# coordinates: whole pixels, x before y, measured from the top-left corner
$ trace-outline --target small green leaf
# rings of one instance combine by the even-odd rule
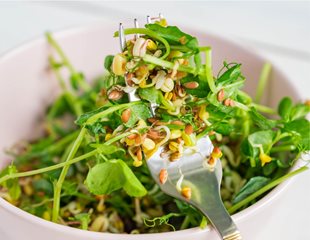
[[[129,196],[139,197],[145,195],[147,192],[143,185],[141,183],[136,177],[130,168],[121,160],[110,160],[110,161],[98,164],[90,170],[85,181],[86,185],[91,193],[99,195],[104,194],[109,194],[113,192],[122,188],[126,191]]]
[[[310,113],[310,106],[302,103],[298,103],[300,104],[296,104],[292,109],[290,114],[290,118],[291,120],[295,120],[303,118],[308,114]]]
[[[112,66],[114,56],[112,55],[108,55],[105,57],[104,64],[105,69],[109,71],[110,73],[111,69],[111,64]]]
[[[140,88],[138,89],[138,93],[141,99],[145,100],[151,103],[155,103],[159,104],[160,102],[159,90],[155,89],[155,87],[151,87],[149,88]]]
[[[107,109],[107,107],[105,106],[102,107],[97,109],[89,112],[87,112],[78,117],[76,121],[75,122],[77,125],[82,126],[90,117]]]
[[[70,76],[70,81],[72,88],[77,90],[79,87],[79,83],[83,81],[84,81],[84,75],[81,73],[75,73]]]
[[[253,106],[249,112],[249,114],[251,118],[256,125],[263,130],[271,129],[271,128],[275,127],[276,124],[277,123],[273,120],[268,119],[258,112],[257,111]]]
[[[152,116],[149,107],[145,104],[138,104],[130,107],[131,111],[131,114],[129,120],[125,124],[126,127],[132,127],[136,124],[138,120],[142,119],[146,121],[146,120]]]
[[[279,104],[278,109],[278,111],[279,115],[283,118],[281,119],[288,120],[293,104],[291,98],[287,97],[286,97],[284,98],[283,98]]]
[[[306,119],[299,119],[285,124],[284,129],[289,132],[295,137],[296,145],[300,144],[303,150],[305,151],[310,150],[310,122]]]
[[[216,84],[219,86],[221,86],[229,84],[236,81],[240,78],[244,79],[242,78],[245,78],[242,76],[240,68],[241,68],[241,64],[235,64],[234,66],[229,68],[216,80]]]
[[[254,177],[252,177],[241,189],[236,195],[233,200],[232,203],[235,204],[241,201],[247,197],[254,193],[269,183],[270,179],[264,177],[258,176]]]
[[[197,51],[198,49],[198,42],[196,38],[192,36],[181,31],[178,27],[174,26],[172,26],[164,27],[158,24],[146,24],[145,27],[155,32],[160,36],[166,39],[170,44],[175,45],[184,45],[188,47],[189,49]]]
[[[253,133],[250,136],[249,134],[248,140],[252,147],[257,147],[257,145],[262,145],[262,146],[264,150],[265,151],[270,148],[270,147],[273,142],[273,140],[275,136],[275,132],[274,132],[271,130],[266,130],[264,131],[260,131]]]
[[[19,199],[19,198],[21,194],[21,188],[20,186],[17,178],[13,179],[10,179],[5,182],[0,185],[2,185],[7,188],[12,199],[15,200]],[[16,166],[14,165],[10,165],[1,171],[0,177],[4,177],[3,176],[12,174],[17,172]]]

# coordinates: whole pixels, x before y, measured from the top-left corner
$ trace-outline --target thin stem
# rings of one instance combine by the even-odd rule
[[[189,215],[186,215],[181,225],[180,230],[186,229],[188,226],[190,222],[190,218]]]
[[[249,196],[241,201],[237,203],[227,210],[231,214],[235,212],[242,207],[246,205],[264,193],[270,190],[284,181],[306,170],[308,170],[308,167],[304,166],[277,179],[268,184]]]
[[[282,152],[287,151],[292,151],[296,149],[296,146],[292,145],[282,145],[278,146],[273,146],[270,151],[270,153]]]
[[[62,170],[58,180],[54,187],[54,198],[53,207],[52,220],[53,222],[57,222],[59,214],[60,202],[60,196],[63,182],[64,182],[66,176],[69,169],[70,165],[66,165],[68,166],[64,166]],[[83,127],[80,132],[72,147],[70,152],[66,160],[66,162],[72,160],[74,157],[79,147],[83,140],[84,136],[86,132],[87,131],[85,127]]]
[[[260,103],[269,77],[269,75],[271,71],[271,64],[269,63],[265,63],[262,70],[259,80],[257,88],[256,96],[255,97],[255,101],[256,103]]]
[[[170,69],[174,69],[172,68],[176,65],[173,63],[159,58],[146,54],[143,58],[144,61],[159,66]],[[195,74],[196,74],[196,69],[194,68],[193,67],[180,65],[178,68],[179,71]]]
[[[261,112],[274,115],[278,113],[273,109],[269,107],[262,105],[254,103],[251,103],[250,106],[252,106],[257,109],[260,113]]]
[[[131,106],[141,103],[140,101],[135,101],[137,102],[132,102],[124,104],[122,104],[110,107],[108,109],[98,113],[88,118],[85,124],[87,125],[95,123],[97,120],[115,111],[130,107]]]
[[[213,93],[217,92],[216,87],[214,81],[212,70],[212,51],[210,47],[206,47],[208,48],[204,49],[206,58],[205,67],[205,72],[209,87],[210,87],[210,89]]]
[[[59,44],[54,40],[51,34],[52,33],[47,32],[46,35],[48,41],[50,45],[54,48],[61,58],[62,60],[63,65],[65,65],[69,70],[71,74],[71,75],[75,75],[79,74],[74,68],[73,66],[66,55],[63,51]],[[89,91],[91,88],[87,82],[82,80],[78,82],[79,83],[82,89],[86,91]]]
[[[140,34],[144,34],[149,36],[153,38],[158,40],[163,43],[166,49],[166,50],[165,54],[161,57],[159,58],[163,59],[167,58],[170,53],[170,47],[169,43],[165,39],[155,32],[151,30],[143,28],[129,28],[124,30],[125,34],[136,34],[136,33]],[[118,37],[119,36],[119,32],[118,31],[114,33],[114,37]]]

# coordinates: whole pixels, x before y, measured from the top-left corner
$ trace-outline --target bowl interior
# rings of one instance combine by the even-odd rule
[[[0,58],[0,111],[1,115],[0,120],[0,169],[8,162],[9,158],[3,151],[19,141],[24,139],[33,139],[38,135],[39,123],[43,115],[47,105],[56,97],[59,92],[59,88],[56,80],[48,68],[48,56],[51,50],[44,38],[41,38],[23,45]],[[72,62],[76,69],[84,73],[89,81],[104,72],[103,63],[105,55],[114,54],[119,51],[118,46],[118,39],[113,39],[112,37],[116,27],[105,24],[100,24],[59,32],[54,35]],[[235,43],[224,39],[220,37],[197,31],[187,30],[197,37],[201,45],[211,45],[213,50],[214,73],[215,75],[222,66],[224,60],[228,62],[237,62],[242,63],[242,70],[247,79],[245,88],[252,96],[255,92],[258,78],[265,60],[250,49],[246,49]],[[287,95],[297,98],[297,93],[283,74],[275,68],[272,71],[270,81],[267,87],[264,99],[264,103],[274,107],[281,97]]]

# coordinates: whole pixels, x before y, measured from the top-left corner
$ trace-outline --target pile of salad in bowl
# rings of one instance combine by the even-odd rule
[[[105,58],[103,67],[109,72],[89,84],[82,73],[77,71],[53,37],[48,32],[47,39],[53,51],[49,57],[50,68],[58,79],[62,92],[59,96],[46,110],[41,137],[34,141],[16,143],[8,152],[15,160],[0,172],[0,196],[12,204],[41,218],[68,226],[99,232],[128,233],[149,233],[185,229],[197,226],[205,227],[208,222],[199,211],[185,203],[165,195],[152,178],[146,164],[147,160],[162,146],[161,157],[174,162],[181,158],[185,149],[194,148],[197,140],[208,135],[215,147],[208,162],[211,166],[219,157],[223,167],[223,178],[221,186],[221,196],[228,211],[232,214],[253,204],[281,182],[307,169],[303,167],[291,172],[290,168],[303,153],[310,150],[310,124],[306,117],[310,110],[310,101],[294,104],[289,97],[282,98],[276,110],[260,104],[268,80],[269,64],[264,66],[254,100],[242,90],[245,80],[241,63],[225,62],[218,74],[212,71],[211,46],[200,46],[197,39],[174,26],[168,26],[164,18],[143,28],[125,29],[125,34],[132,36],[123,51]],[[141,101],[129,102],[128,94],[135,89]],[[158,105],[154,116],[151,112],[150,104]],[[61,73],[66,68],[70,73],[69,80]],[[165,182],[165,173],[158,176],[161,182]]]

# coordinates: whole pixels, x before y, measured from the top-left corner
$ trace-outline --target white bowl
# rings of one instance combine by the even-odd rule
[[[21,139],[35,138],[38,119],[43,116],[45,107],[55,96],[59,89],[53,75],[47,69],[48,63],[47,59],[50,49],[44,37],[31,41],[9,52],[0,58],[0,114],[0,168],[6,164],[8,159],[2,151]],[[138,235],[99,233],[80,230],[49,222],[23,211],[0,198],[0,231],[8,238],[14,240],[113,240],[128,240],[132,239],[141,240],[170,239],[168,240],[208,239],[212,240],[219,239],[212,228],[207,228],[203,230],[196,228],[174,232],[155,234],[144,234]],[[117,25],[111,26],[105,23],[57,32],[53,35],[61,45],[78,70],[83,71],[89,80],[103,72],[103,60],[106,55],[118,52],[118,39],[113,39],[112,37]],[[244,48],[236,43],[226,40],[221,37],[202,32],[194,32],[189,30],[193,35],[197,36],[201,45],[210,45],[213,49],[214,73],[219,70],[224,60],[242,63],[242,70],[247,79],[246,91],[253,94],[263,65],[266,60],[250,50]],[[268,216],[273,205],[281,199],[276,199],[289,183],[287,181],[277,187],[261,200],[241,212],[234,214],[233,218],[246,239],[250,239],[260,229],[256,226],[264,226],[268,220]],[[273,69],[270,83],[266,90],[265,102],[274,107],[282,96],[288,95],[297,98],[297,94],[293,87],[279,69]]]

